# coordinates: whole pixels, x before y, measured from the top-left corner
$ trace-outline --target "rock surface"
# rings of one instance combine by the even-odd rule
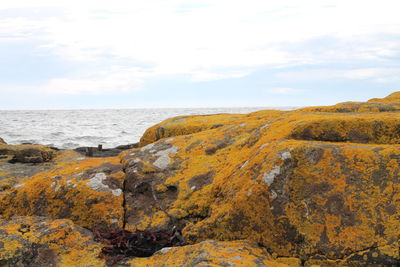
[[[68,157],[60,158],[56,161],[54,166],[50,169],[37,173],[28,179],[22,180],[11,188],[4,192],[0,198],[0,214],[5,218],[9,219],[16,215],[21,216],[44,216],[54,218],[66,218],[70,219],[80,226],[92,229],[96,227],[118,226],[121,227],[123,223],[123,211],[122,204],[123,200],[122,191],[124,174],[117,158],[82,158],[79,154],[72,152],[62,152],[68,154]]]
[[[122,145],[118,146],[114,148],[102,149],[97,148],[99,147],[79,147],[75,149],[74,150],[82,155],[92,157],[113,157],[117,156],[122,152],[129,149],[136,148],[138,147],[138,143],[132,143],[134,144]]]
[[[62,267],[79,266],[104,266],[104,261],[99,259],[97,256],[101,249],[101,244],[93,241],[93,237],[90,231],[84,229],[76,226],[69,220],[53,220],[42,217],[16,217],[9,221],[0,220],[0,266],[13,267],[11,266],[32,267],[54,267],[58,266]]]
[[[127,262],[132,266],[160,266],[160,262],[165,266],[180,266],[184,267],[195,266],[257,266],[282,267],[296,267],[301,266],[301,260],[294,258],[279,258],[277,259],[272,256],[264,249],[253,243],[242,241],[219,242],[211,241],[204,241],[194,245],[181,247],[165,248],[148,258],[136,258]]]
[[[329,107],[323,109],[311,108],[288,112],[262,111],[232,118],[217,128],[207,127],[192,128],[188,135],[183,134],[190,125],[204,119],[201,115],[168,120],[148,130],[143,137],[141,144],[151,143],[141,148],[123,153],[121,157],[126,174],[125,201],[127,228],[141,228],[168,229],[172,220],[162,211],[161,206],[182,225],[185,238],[193,244],[208,239],[227,240],[248,239],[259,243],[281,256],[291,256],[309,260],[327,261],[345,261],[354,264],[397,264],[400,260],[398,239],[400,223],[397,219],[399,215],[400,150],[399,141],[400,118],[394,108],[392,113],[365,107],[369,105],[397,107],[399,103],[386,100],[352,104],[352,112]],[[207,125],[218,125],[221,115],[207,116]],[[152,196],[152,186],[157,196],[158,202]],[[164,135],[156,134],[162,127]],[[158,141],[159,137],[169,137]]]
[[[90,232],[80,237],[85,245],[78,255],[88,255],[86,259],[76,256],[76,246],[49,238],[39,242],[40,231],[33,231],[28,235],[17,229],[48,227],[75,229],[84,227],[90,230],[101,227],[119,226],[131,231],[148,229],[169,231],[174,226],[180,227],[188,246],[160,250],[153,257],[129,259],[121,262],[125,266],[250,266],[397,266],[400,262],[399,248],[400,224],[400,93],[394,93],[386,98],[360,102],[349,102],[327,107],[313,107],[290,111],[261,111],[248,114],[222,114],[171,118],[147,130],[141,140],[139,148],[124,151],[119,157],[103,158],[85,158],[71,151],[58,151],[50,162],[23,166],[31,171],[22,175],[8,163],[0,165],[0,213],[0,244],[0,263],[11,265],[40,262],[45,257],[48,265],[60,266],[68,261],[76,266],[103,266],[106,261],[95,258],[101,246],[91,239]],[[19,217],[15,216],[44,216],[48,217]]]
[[[7,160],[12,163],[20,162],[21,163],[41,163],[50,161],[55,155],[55,151],[47,146],[39,145],[9,145],[0,142],[0,160]]]

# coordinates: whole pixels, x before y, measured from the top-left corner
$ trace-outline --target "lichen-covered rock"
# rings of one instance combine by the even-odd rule
[[[44,216],[54,218],[66,218],[70,219],[79,225],[88,228],[117,226],[121,227],[123,223],[123,209],[122,205],[123,201],[122,191],[124,179],[124,174],[117,158],[95,158],[89,159],[83,158],[76,153],[72,153],[77,157],[58,161],[52,168],[38,173],[27,179],[20,180],[20,182],[7,190],[0,195],[0,215],[4,218],[10,219],[13,216]]]
[[[92,234],[87,230],[76,226],[69,220],[52,220],[42,217],[16,217],[9,221],[0,220],[0,266],[10,267],[14,266],[29,267],[59,267],[82,266],[105,266],[104,260],[99,259],[98,255],[101,249],[101,244],[94,242]]]
[[[39,145],[9,145],[0,142],[0,157],[1,161],[6,159],[13,163],[19,162],[22,163],[41,163],[50,161],[55,155],[55,151],[47,146]]]
[[[179,247],[165,248],[148,258],[136,258],[126,262],[132,266],[146,266],[150,267],[161,266],[180,266],[184,267],[195,266],[240,266],[244,267],[251,266],[288,267],[294,267],[301,266],[301,262],[300,259],[292,258],[274,258],[264,249],[253,243],[242,241],[221,242],[209,241],[205,241],[194,245]]]
[[[23,163],[11,163],[6,160],[0,160],[0,192],[9,189],[19,183],[22,183],[26,179],[38,173],[51,169],[55,167],[59,164],[63,162],[67,162],[71,160],[82,156],[71,151],[60,151],[55,153],[55,155],[51,161],[47,162],[31,164]]]
[[[56,152],[52,160],[48,162],[38,163],[33,164],[21,163],[11,163],[6,160],[0,160],[0,192],[11,188],[19,183],[23,184],[23,181],[40,172],[42,172],[56,167],[57,165],[65,163],[82,156],[72,151],[65,150],[67,151],[60,151]]]
[[[400,92],[382,99],[374,99],[364,103],[349,102],[327,107],[306,108],[293,111],[261,111],[243,115],[227,115],[188,116],[169,119],[147,130],[141,141],[141,147],[123,152],[119,158],[84,158],[68,151],[59,152],[50,163],[35,164],[28,174],[22,175],[8,163],[0,165],[0,217],[0,265],[45,266],[103,266],[104,262],[96,258],[101,247],[92,241],[89,233],[81,234],[70,221],[14,216],[45,216],[53,219],[64,218],[89,229],[118,226],[130,230],[171,230],[172,226],[180,227],[188,246],[163,249],[150,258],[136,258],[120,263],[135,266],[159,266],[163,264],[175,266],[311,266],[397,266],[400,262],[399,248],[400,222]],[[20,161],[33,162],[36,154],[29,154]],[[86,258],[79,257],[76,248],[81,246]],[[17,159],[18,152],[2,152]],[[78,236],[82,242],[73,244],[72,236]],[[1,144],[0,149],[14,147]]]
[[[246,114],[217,114],[215,115],[205,115],[185,116],[181,116],[168,119],[160,123],[153,126],[146,130],[141,139],[139,145],[142,146],[152,143],[160,139],[165,138],[181,135],[191,134],[205,130],[217,128],[228,124],[232,124],[236,119],[246,117]]]
[[[217,128],[206,127],[194,132],[169,131],[168,135],[148,135],[147,140],[155,140],[166,137],[154,143],[121,154],[123,167],[126,173],[125,190],[126,228],[131,229],[140,228],[169,229],[173,223],[182,226],[184,236],[188,242],[193,243],[208,239],[225,240],[247,239],[260,243],[279,256],[291,256],[318,262],[339,262],[344,265],[363,266],[383,264],[393,265],[400,261],[398,237],[400,233],[400,222],[396,219],[400,214],[400,144],[400,120],[397,112],[383,112],[377,109],[362,109],[367,105],[385,105],[385,101],[374,103],[356,103],[354,108],[345,112],[336,107],[312,108],[286,112],[262,111],[227,119]],[[182,122],[186,127],[202,117],[191,117]],[[395,97],[391,97],[387,105],[400,106]],[[218,125],[218,117],[209,116],[209,124]],[[169,121],[157,125],[163,128]],[[360,111],[380,111],[374,113]]]
[[[50,169],[56,165],[52,163],[34,164],[16,163],[0,162],[0,192],[9,189],[19,183],[37,173]]]
[[[400,110],[400,92],[395,92],[384,98],[373,98],[366,102],[346,102],[337,104],[332,106],[318,107],[311,107],[302,109],[303,111],[320,112],[337,112],[341,113],[352,112],[394,112]]]
[[[400,103],[400,92],[395,92],[383,98],[374,98],[369,100],[368,103]]]

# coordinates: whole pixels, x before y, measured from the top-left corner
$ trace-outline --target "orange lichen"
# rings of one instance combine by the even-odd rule
[[[91,228],[97,225],[110,225],[115,218],[121,226],[123,212],[127,230],[170,229],[171,225],[182,227],[184,237],[191,246],[169,250],[183,256],[172,258],[168,252],[155,255],[148,259],[133,259],[131,263],[153,266],[162,261],[178,265],[198,258],[203,251],[212,265],[222,264],[228,250],[239,256],[243,251],[237,248],[238,243],[196,243],[210,239],[225,241],[244,239],[264,245],[275,257],[264,256],[269,264],[287,263],[291,265],[300,264],[297,258],[307,259],[306,265],[319,264],[324,266],[345,265],[350,262],[358,264],[389,264],[400,261],[399,246],[400,225],[398,218],[400,211],[400,137],[399,98],[397,93],[383,99],[374,99],[369,102],[349,102],[327,107],[315,107],[289,111],[261,111],[244,115],[226,114],[178,117],[167,120],[148,129],[141,140],[141,147],[124,152],[119,158],[72,160],[59,161],[53,170],[38,173],[0,196],[0,210],[4,218],[10,218],[14,215],[45,215],[55,218],[66,217],[83,226]],[[120,171],[107,176],[116,184],[124,184],[124,209],[121,196],[113,195],[111,190],[97,191],[88,185],[88,180],[81,178],[80,173],[89,172],[95,179],[103,163],[117,164],[120,159],[124,172]],[[239,257],[247,261],[248,254]],[[103,174],[96,178],[103,179],[107,175]],[[240,261],[228,261],[239,265]]]
[[[98,258],[97,256],[102,246],[92,240],[92,236],[76,226],[70,220],[56,220],[52,221],[44,218],[26,217],[17,217],[10,221],[0,220],[0,243],[5,245],[0,250],[0,264],[3,266],[19,266],[19,263],[28,262],[26,256],[32,255],[29,264],[37,266],[50,266],[55,263],[58,266],[104,266],[104,261]]]
[[[377,259],[388,257],[394,260],[399,258],[398,253],[390,248],[399,232],[400,224],[394,220],[399,211],[397,207],[398,192],[397,181],[399,177],[400,137],[398,132],[400,121],[396,112],[385,112],[375,103],[345,103],[347,107],[352,107],[351,111],[380,111],[379,113],[367,112],[351,113],[338,110],[338,106],[325,108],[324,113],[318,113],[318,108],[309,108],[286,112],[268,111],[257,112],[232,118],[228,116],[218,128],[206,127],[192,131],[183,131],[204,118],[200,116],[187,117],[183,120],[171,119],[157,125],[145,135],[146,143],[161,139],[147,148],[132,150],[122,155],[122,161],[128,172],[136,180],[153,181],[161,197],[170,184],[177,188],[177,196],[165,204],[168,212],[185,223],[184,235],[191,244],[205,239],[231,240],[247,238],[260,243],[282,256],[320,254],[328,259],[349,256],[352,252],[376,246],[388,248]],[[170,221],[155,203],[149,202],[150,209],[145,212],[138,211],[135,224],[128,223],[127,227],[147,227],[162,228]],[[170,161],[165,169],[148,173],[140,169],[130,170],[131,162],[139,159],[150,166],[158,160],[157,152],[172,146],[176,148],[176,153],[168,155]],[[222,115],[208,117],[208,126],[217,125]],[[164,127],[164,135],[155,134],[156,128]],[[166,140],[161,138],[175,136]],[[390,102],[393,107],[397,102]]]
[[[71,155],[65,155],[59,158],[55,167],[47,171],[41,172],[35,175],[10,189],[0,196],[0,213],[5,218],[10,218],[15,215],[22,216],[30,216],[35,215],[56,218],[68,218],[81,226],[90,228],[102,226],[113,225],[122,226],[122,222],[123,210],[122,206],[123,198],[121,193],[115,195],[111,189],[107,191],[99,191],[89,187],[88,179],[83,179],[85,172],[101,167],[103,163],[112,164],[118,164],[118,158],[91,158],[93,159],[70,158]],[[124,177],[124,173],[121,171],[110,174],[108,178],[122,185]],[[95,172],[101,173],[101,169]]]
[[[276,260],[265,250],[252,243],[244,241],[220,242],[210,241],[206,241],[195,245],[180,247],[166,248],[157,253],[153,256],[148,258],[136,258],[127,262],[132,266],[146,266],[150,267],[163,265],[168,266],[192,266],[196,265],[217,266],[241,266],[245,267],[250,266],[293,267],[300,266],[300,259],[282,259]]]

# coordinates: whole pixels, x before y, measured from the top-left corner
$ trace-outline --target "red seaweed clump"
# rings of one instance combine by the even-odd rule
[[[157,251],[165,247],[181,246],[185,244],[180,231],[173,227],[172,235],[161,231],[148,231],[150,230],[132,232],[121,229],[112,229],[102,230],[98,229],[94,230],[95,238],[98,242],[99,241],[108,245],[103,247],[99,257],[108,261],[115,263],[125,258],[132,257],[148,257],[152,255]]]

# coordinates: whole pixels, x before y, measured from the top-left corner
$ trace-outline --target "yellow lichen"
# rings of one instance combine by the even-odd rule
[[[222,242],[207,241],[191,246],[177,247],[164,249],[149,258],[136,258],[127,262],[132,266],[148,266],[148,267],[165,265],[166,266],[190,266],[206,264],[208,266],[241,266],[245,267],[250,266],[263,266],[280,267],[299,266],[298,264],[299,260],[294,259],[285,261],[286,260],[275,260],[270,256],[266,250],[258,247],[254,244],[244,241]]]

